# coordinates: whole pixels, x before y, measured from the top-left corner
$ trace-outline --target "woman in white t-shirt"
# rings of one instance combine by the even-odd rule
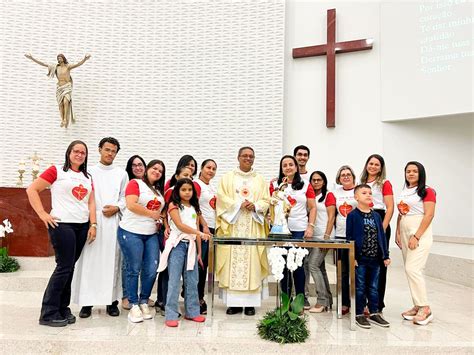
[[[356,180],[355,174],[352,168],[348,165],[344,165],[337,171],[336,180],[337,186],[333,191],[336,201],[336,221],[335,225],[336,229],[334,238],[346,240],[346,220],[349,213],[356,208],[357,202],[354,197],[355,180]],[[350,306],[349,289],[349,259],[348,250],[344,249],[345,250],[339,250],[337,254],[342,263],[342,314],[348,314]]]
[[[385,162],[382,156],[377,154],[373,154],[368,157],[360,179],[362,184],[366,184],[370,186],[372,191],[373,205],[373,210],[380,215],[387,243],[387,247],[389,247],[390,237],[391,234],[390,223],[394,210],[394,202],[392,186],[389,180],[386,179],[386,173]],[[380,312],[382,312],[385,306],[384,299],[386,287],[387,268],[385,265],[383,260],[380,260],[380,270],[378,288],[379,302],[378,307]]]
[[[87,239],[90,244],[95,240],[97,224],[96,219],[95,203],[92,179],[87,170],[88,149],[84,142],[76,140],[69,145],[66,151],[66,159],[64,165],[53,165],[40,175],[26,190],[31,205],[47,228],[55,253],[56,267],[50,279],[44,294],[39,322],[42,325],[58,327],[74,323],[76,319],[69,307],[74,266],[80,255]],[[52,209],[50,213],[46,212],[40,198],[39,193],[49,187],[51,188]]]
[[[298,171],[298,165],[295,157],[288,155],[284,155],[280,162],[280,167],[279,178],[270,185],[270,196],[286,178],[288,185],[284,191],[284,195],[288,203],[292,206],[288,218],[288,227],[292,235],[292,239],[297,239],[310,238],[313,236],[316,218],[316,213],[315,194],[313,188],[309,182],[302,179]],[[285,266],[284,277],[281,281],[281,289],[289,295],[291,295],[293,280],[294,277],[295,291],[296,295],[302,293],[304,296],[305,280],[305,274],[303,266],[296,269],[291,275]]]
[[[163,189],[165,178],[165,164],[159,160],[153,160],[148,163],[143,179],[132,179],[127,186],[125,194],[127,208],[120,222],[117,237],[125,259],[127,268],[127,287],[129,303],[132,307],[127,318],[132,322],[140,322],[146,319],[153,319],[148,306],[148,301],[155,280],[159,257],[158,227],[157,222],[161,220],[161,212],[165,204],[163,196]],[[138,295],[138,284],[139,276],[141,281],[140,297]]]
[[[328,183],[326,175],[320,171],[315,171],[310,176],[310,182],[315,192],[316,198],[316,202],[317,216],[313,236],[326,240],[334,237],[334,225],[335,219],[336,201],[333,193],[327,191],[327,185]],[[333,301],[325,265],[325,257],[330,249],[324,248],[311,248],[308,258],[308,269],[315,282],[317,297],[317,303],[308,310],[312,313],[319,313],[327,311],[331,308]]]
[[[429,305],[423,271],[425,267],[433,240],[432,229],[432,220],[434,216],[436,201],[436,192],[431,188],[426,186],[426,174],[424,166],[420,163],[415,161],[407,162],[405,169],[405,185],[397,200],[397,206],[399,214],[397,221],[396,240],[397,245],[401,248],[403,256],[405,269],[413,302],[413,307],[401,314],[404,319],[413,321],[415,324],[424,325],[428,324],[433,318],[433,316]]]
[[[215,177],[217,169],[217,163],[212,159],[207,159],[202,162],[198,179],[194,181],[200,186],[199,204],[201,212],[201,216],[206,221],[210,235],[214,235],[216,222],[216,199],[217,191],[211,180]],[[207,305],[204,299],[204,292],[207,273],[208,261],[208,241],[204,239],[201,243],[202,257],[203,265],[198,268],[199,274],[198,290],[201,314],[207,314]],[[203,231],[202,226],[200,231]]]

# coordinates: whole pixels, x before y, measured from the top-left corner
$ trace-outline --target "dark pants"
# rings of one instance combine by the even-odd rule
[[[380,313],[384,309],[385,305],[384,303],[384,299],[386,287],[387,272],[387,268],[384,264],[384,260],[380,260],[380,273],[379,278],[378,289],[379,299],[378,306]],[[390,225],[389,224],[385,232],[385,236],[387,244],[387,249],[389,249],[389,245],[391,233]],[[381,210],[377,209],[378,210],[373,210],[378,213],[383,221],[385,214],[385,210]]]
[[[281,281],[281,290],[286,293],[290,297],[291,297],[293,281],[295,286],[295,294],[297,295],[301,293],[304,295],[305,287],[305,274],[303,266],[299,267],[292,273],[288,270],[286,265],[283,273],[284,277]],[[304,231],[292,231],[292,239],[297,239],[302,240],[304,236]],[[286,256],[285,258],[285,265],[286,263]]]
[[[166,269],[160,272],[158,276],[157,285],[157,302],[166,305],[166,296],[168,292],[168,283],[169,277],[168,272],[168,268],[166,268]],[[161,230],[158,234],[160,252],[163,252],[165,246],[164,237],[164,232]]]
[[[201,256],[204,268],[199,265],[198,270],[199,274],[198,289],[199,300],[203,300],[204,298],[205,285],[206,281],[208,264],[209,246],[209,242],[207,241],[203,241],[202,239],[201,246]],[[213,228],[209,228],[211,234],[215,234],[215,230]]]
[[[379,312],[378,306],[379,302],[378,287],[379,283],[380,263],[378,259],[361,256],[357,261],[358,265],[355,270],[356,278],[356,315],[362,315],[367,304],[370,314]]]
[[[349,292],[349,251],[346,249],[337,249],[337,259],[341,261],[341,280],[342,306],[349,307],[351,306]],[[347,239],[336,236],[336,239],[342,239],[346,240]]]
[[[40,319],[45,321],[59,319],[64,319],[65,312],[66,314],[70,303],[71,293],[71,284],[73,276],[75,264],[80,256],[86,241],[89,227],[89,222],[85,223],[59,223],[57,227],[48,229],[49,236],[55,252],[56,267],[50,279],[44,294],[42,304]]]

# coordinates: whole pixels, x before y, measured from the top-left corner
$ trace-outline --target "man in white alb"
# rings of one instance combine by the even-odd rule
[[[79,316],[83,318],[90,317],[92,310],[92,306],[107,305],[106,310],[110,316],[118,316],[120,312],[117,306],[121,295],[120,253],[117,241],[117,231],[121,215],[125,208],[125,191],[128,181],[128,176],[125,170],[113,165],[114,160],[120,148],[120,144],[115,138],[107,137],[101,140],[99,144],[100,162],[89,169],[93,182],[97,213],[97,236],[95,242],[91,244],[86,244],[76,265],[72,286],[72,298],[74,303],[82,306]]]

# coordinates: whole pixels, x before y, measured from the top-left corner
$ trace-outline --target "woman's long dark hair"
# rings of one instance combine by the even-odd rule
[[[173,175],[170,180],[170,187],[175,186],[176,182],[177,182],[176,175],[179,175],[180,170],[182,167],[186,167],[189,163],[189,162],[194,161],[195,169],[192,175],[194,177],[197,173],[197,166],[198,168],[197,161],[190,155],[183,155],[178,162],[175,173]]]
[[[85,158],[84,163],[79,166],[79,171],[83,172],[86,178],[89,178],[89,175],[87,171],[88,149],[87,145],[82,141],[80,140],[76,140],[72,142],[71,142],[68,147],[65,154],[65,162],[63,166],[63,171],[67,172],[68,170],[72,168],[71,165],[70,157],[69,157],[72,151],[74,146],[80,144],[84,146],[86,150],[86,154]]]
[[[295,157],[290,155],[286,155],[281,158],[280,163],[278,183],[279,186],[282,182],[285,176],[283,172],[282,165],[283,160],[288,158],[293,160],[294,163],[296,168],[296,171],[291,185],[292,185],[293,190],[300,190],[302,189],[304,185],[304,181],[302,179],[298,170],[298,164]]]
[[[137,158],[140,159],[145,169],[147,167],[146,163],[142,157],[138,155],[134,155],[128,159],[126,166],[126,171],[130,180],[137,178],[133,173],[132,165],[134,160]]]
[[[164,164],[161,160],[155,159],[150,161],[147,165],[145,169],[145,173],[143,177],[143,180],[147,186],[160,192],[161,195],[165,194],[164,193],[164,189],[165,175],[166,169]],[[161,165],[163,169],[162,174],[162,175],[159,180],[158,180],[153,184],[150,182],[147,174],[148,170],[154,166],[154,165],[158,164]]]
[[[423,199],[425,198],[427,193],[426,190],[426,172],[424,166],[420,163],[416,161],[411,161],[406,164],[406,165],[404,169],[405,177],[405,184],[408,189],[409,185],[409,184],[406,178],[406,171],[408,166],[410,165],[414,165],[417,167],[419,176],[418,177],[417,193],[420,198]]]
[[[321,198],[317,201],[319,202],[323,202],[326,197],[327,192],[327,187],[328,181],[326,175],[321,171],[315,171],[311,173],[309,181],[311,182],[313,178],[313,175],[317,174],[318,175],[321,177],[323,181],[323,185],[321,191]]]
[[[377,159],[379,162],[381,166],[381,171],[377,174],[375,182],[375,184],[381,187],[386,177],[386,173],[385,162],[382,156],[378,154],[373,154],[368,157],[368,158],[364,166],[364,168],[361,175],[360,180],[362,184],[367,184],[368,176],[367,168],[369,161],[373,158]]]
[[[184,208],[181,202],[180,193],[180,189],[184,184],[188,184],[192,186],[193,194],[190,200],[191,207],[192,205],[199,216],[201,213],[201,211],[199,206],[199,202],[196,189],[192,180],[188,178],[183,178],[178,180],[174,188],[173,189],[172,194],[170,200],[170,204],[171,202],[173,203],[181,209],[183,209]]]

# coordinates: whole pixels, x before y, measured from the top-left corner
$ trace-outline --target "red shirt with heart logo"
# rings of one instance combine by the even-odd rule
[[[60,223],[85,223],[89,221],[89,211],[88,204],[91,192],[93,191],[93,183],[91,177],[87,178],[83,172],[70,169],[65,172],[61,165],[53,165],[43,172],[39,177],[51,184],[51,194],[52,206],[51,215],[58,218]]]

